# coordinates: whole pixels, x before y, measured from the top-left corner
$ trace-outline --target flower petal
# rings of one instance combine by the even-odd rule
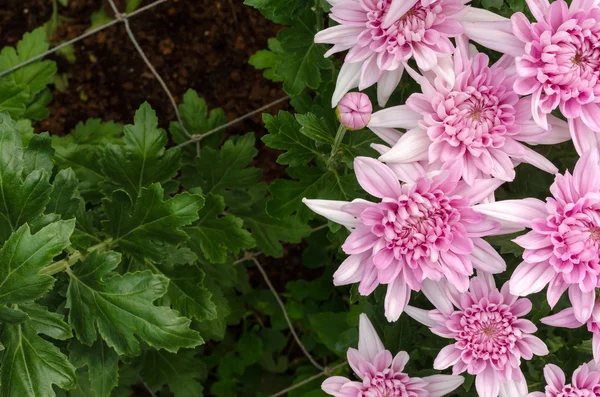
[[[367,253],[351,255],[343,261],[339,268],[336,271],[333,276],[333,283],[335,286],[339,286],[351,284],[359,282],[361,279],[365,264],[371,253],[369,252],[365,252]]]
[[[434,369],[438,370],[442,370],[447,368],[455,364],[459,361],[461,356],[462,350],[458,349],[454,344],[450,344],[452,345],[445,346],[438,354],[434,361]]]
[[[428,392],[428,397],[439,397],[444,396],[450,393],[456,389],[464,383],[464,379],[462,376],[448,375],[433,375],[421,378],[428,384],[422,388]]]
[[[376,159],[365,157],[356,157],[354,161],[354,167],[357,179],[362,188],[367,192],[372,195],[379,198],[398,198],[402,193],[399,180],[389,168]]]
[[[349,229],[352,229],[361,224],[359,219],[340,209],[349,203],[345,201],[325,200],[303,198],[302,202],[310,208],[314,212],[334,222],[342,225]]]
[[[555,327],[571,328],[572,329],[580,327],[584,324],[576,319],[574,313],[573,308],[567,308],[554,315],[543,318],[540,321],[544,324]]]
[[[362,62],[353,63],[345,62],[342,66],[339,72],[334,92],[332,98],[332,108],[337,106],[338,102],[341,100],[344,95],[352,89],[358,87],[360,77],[360,73],[362,65]]]
[[[415,128],[405,133],[391,149],[386,153],[379,157],[379,161],[390,162],[397,162],[404,163],[427,160],[428,158],[428,153],[431,142],[425,131],[419,128]]]
[[[506,264],[504,260],[491,245],[481,238],[472,238],[474,245],[471,257],[473,267],[491,274],[498,274],[504,272],[506,269]]]
[[[389,284],[384,301],[385,314],[386,318],[389,322],[393,322],[397,320],[403,312],[410,298],[411,291],[406,282],[402,276],[398,276]]]
[[[367,128],[375,127],[380,128],[384,127],[389,128],[413,129],[417,127],[419,121],[423,118],[420,114],[409,109],[407,105],[400,105],[387,108],[379,111],[372,114]]]
[[[578,284],[570,285],[568,292],[570,300],[573,306],[573,312],[577,320],[584,323],[590,318],[594,307],[595,301],[595,288],[588,292],[585,292],[580,289]]]
[[[575,187],[581,196],[583,196],[590,192],[596,193],[600,191],[600,157],[597,149],[594,148],[584,153],[578,161],[573,171],[573,180]]]
[[[409,360],[409,356],[407,352],[403,351],[401,351],[394,357],[391,368],[394,372],[402,372],[405,366]]]
[[[488,365],[483,371],[476,376],[475,385],[476,383],[476,389],[479,397],[498,397],[500,387],[499,382],[498,376],[492,366]]]
[[[404,71],[403,65],[400,65],[397,69],[393,70],[388,70],[384,71],[382,75],[377,84],[377,98],[379,106],[384,107],[392,94],[398,85],[400,81]]]
[[[519,200],[508,200],[491,203],[481,204],[474,206],[473,209],[478,212],[486,215],[493,219],[509,223],[515,226],[519,226],[531,228],[531,222],[535,219],[546,219],[547,213],[545,203],[540,200],[533,198],[528,198]]]
[[[368,362],[372,362],[379,353],[386,350],[373,326],[366,314],[360,314],[359,325],[359,337],[358,350]]]
[[[556,272],[552,266],[550,266],[548,262],[533,263],[523,262],[517,266],[510,279],[510,294],[517,296],[524,296],[541,291],[552,279],[555,276]]]
[[[543,373],[544,371],[544,377],[547,383],[547,385],[556,389],[561,390],[565,386],[566,378],[564,372],[557,366],[553,364],[549,364],[544,367]]]
[[[441,312],[446,315],[451,314],[454,310],[452,303],[447,296],[446,283],[443,279],[439,281],[435,281],[430,279],[425,279],[422,283],[422,291],[429,301]]]

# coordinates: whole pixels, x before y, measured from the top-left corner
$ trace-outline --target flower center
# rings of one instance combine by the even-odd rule
[[[569,384],[563,387],[556,395],[556,397],[594,397],[597,395],[594,391],[587,389],[580,389]]]
[[[595,243],[597,243],[596,244],[600,242],[600,227],[596,226],[592,226],[589,230],[590,236],[589,234],[589,239]]]
[[[388,373],[386,374],[379,373],[373,377],[367,378],[363,380],[363,385],[367,387],[361,396],[368,397],[399,397],[420,396],[420,393],[411,395],[407,389],[407,383],[410,379],[405,373]],[[418,389],[414,391],[416,392],[423,391]]]

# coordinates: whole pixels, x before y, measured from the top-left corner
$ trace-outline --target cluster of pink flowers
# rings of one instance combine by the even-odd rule
[[[330,17],[339,24],[317,33],[314,41],[334,45],[326,55],[348,50],[331,100],[343,127],[352,130],[368,128],[386,144],[373,144],[380,158],[356,157],[353,167],[359,184],[375,201],[356,199],[350,202],[304,198],[308,208],[351,231],[341,249],[349,255],[334,274],[334,285],[358,284],[359,294],[370,295],[381,283],[387,286],[384,308],[388,322],[396,321],[403,312],[453,342],[439,352],[433,367],[439,371],[452,366],[453,376],[465,372],[476,376],[475,387],[481,397],[523,397],[529,394],[520,361],[548,354],[546,344],[533,334],[538,328],[524,317],[531,309],[531,302],[521,297],[547,289],[547,301],[552,309],[567,290],[571,307],[541,320],[545,325],[574,328],[586,325],[593,336],[593,357],[600,363],[600,300],[595,299],[600,283],[600,21],[600,0],[573,0],[569,5],[563,0],[526,0],[535,22],[516,12],[510,19],[467,5],[468,0],[328,0],[332,5]],[[380,396],[435,396],[429,379],[412,378],[402,372],[408,357],[403,351],[394,359],[381,343],[367,318],[362,316],[359,349],[347,352],[350,365],[362,383],[334,376],[323,384],[324,391],[337,397]],[[515,178],[515,166],[525,162],[556,176],[547,200],[530,199],[495,201],[494,190]],[[563,371],[549,364],[544,371],[548,383],[545,392],[530,392],[529,396],[600,396],[600,366],[584,363],[573,375],[573,382],[567,385]],[[502,258],[483,237],[516,232],[531,229],[513,241],[524,249],[523,260],[499,291],[492,276],[507,270]],[[528,145],[552,145],[572,139],[580,158],[572,173],[561,174],[551,162]],[[418,83],[422,92],[412,94],[403,105],[384,108],[405,73]],[[422,291],[436,308],[427,311],[408,305],[411,293]],[[505,54],[491,65],[487,56],[477,51],[469,40]],[[375,112],[367,95],[351,89],[363,90],[377,83],[377,102],[382,109]],[[458,387],[457,379],[436,378],[449,387],[433,389],[447,393]],[[558,108],[567,121],[550,114]],[[412,58],[416,62],[417,71],[408,64]]]

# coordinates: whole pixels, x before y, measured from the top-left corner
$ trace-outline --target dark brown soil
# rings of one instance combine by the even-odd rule
[[[179,102],[187,89],[193,88],[204,98],[210,108],[222,107],[231,120],[284,96],[280,85],[264,80],[261,72],[248,65],[248,58],[259,49],[267,48],[267,39],[276,35],[280,27],[266,20],[255,10],[243,4],[243,0],[171,0],[131,19],[131,28],[148,57]],[[63,92],[56,91],[50,107],[51,117],[35,126],[37,130],[58,134],[68,133],[79,121],[94,117],[126,123],[131,122],[135,110],[143,101],[148,101],[157,112],[163,128],[176,116],[166,94],[146,66],[130,41],[123,25],[119,24],[75,44],[76,63],[71,64],[62,57],[52,57],[58,62],[59,72],[68,75],[68,88]],[[13,45],[27,32],[49,20],[52,15],[52,0],[0,0],[9,5],[0,7],[0,46]],[[91,14],[99,9],[101,2],[97,0],[70,0],[67,7],[58,7],[63,22],[52,39],[55,44],[78,36],[91,26]],[[276,153],[262,148],[257,165],[264,169],[267,181],[277,178],[282,170],[275,165]],[[255,131],[258,138],[264,134],[260,114],[230,128],[227,133],[234,134]],[[284,102],[269,111],[274,112],[287,106]],[[104,0],[106,11],[113,15],[108,1]],[[117,5],[123,11],[125,0],[118,0]],[[142,5],[151,4],[152,0],[144,0]]]

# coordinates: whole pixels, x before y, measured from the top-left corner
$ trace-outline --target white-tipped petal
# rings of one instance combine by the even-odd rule
[[[431,142],[425,131],[421,130],[420,127],[407,132],[392,148],[392,149],[379,158],[380,161],[396,163],[406,163],[418,161],[423,161],[428,159],[428,152]]]
[[[371,118],[367,127],[370,128],[374,127],[379,128],[383,127],[392,128],[410,129],[418,127],[418,122],[422,119],[421,115],[411,110],[405,105],[400,105],[381,110],[372,114]]]
[[[428,393],[428,397],[441,397],[447,395],[455,390],[464,383],[464,379],[462,376],[448,375],[434,375],[421,378],[428,383],[424,388]]]
[[[359,337],[358,350],[368,361],[372,361],[380,352],[385,350],[385,348],[367,315],[363,313],[360,315],[359,324]]]
[[[341,210],[342,206],[349,204],[349,202],[343,201],[327,200],[311,199],[303,198],[302,201],[306,205],[314,212],[334,222],[344,226],[349,229],[353,229],[360,224],[360,220],[351,215],[346,212]]]
[[[519,200],[507,200],[473,206],[474,210],[496,220],[504,222],[510,226],[521,227],[531,228],[531,222],[535,219],[546,219],[547,213],[545,203],[540,200],[533,198],[528,198]]]
[[[352,63],[345,62],[342,66],[339,73],[336,84],[335,89],[332,98],[332,107],[336,107],[338,103],[347,92],[354,88],[358,87],[362,65],[362,62]]]

